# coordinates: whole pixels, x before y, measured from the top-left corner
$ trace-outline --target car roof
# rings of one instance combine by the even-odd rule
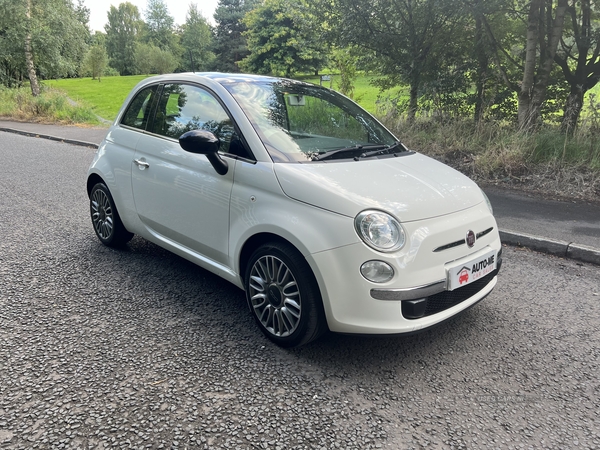
[[[272,82],[282,80],[282,78],[273,77],[271,76],[250,74],[234,73],[206,72],[195,72],[191,74],[193,74],[214,80],[220,83],[241,82]]]
[[[153,82],[166,82],[174,80],[182,80],[193,81],[194,77],[208,79],[222,85],[233,84],[242,82],[251,83],[272,83],[284,81],[289,84],[297,84],[314,86],[313,84],[291,79],[262,75],[235,73],[205,72],[186,72],[182,73],[177,73],[158,75],[150,77],[144,80],[145,84]]]

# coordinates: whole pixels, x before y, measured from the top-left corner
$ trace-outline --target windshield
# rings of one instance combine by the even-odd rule
[[[283,80],[272,82],[234,82],[224,85],[240,105],[264,143],[271,156],[275,162],[301,162],[328,159],[347,157],[363,156],[372,150],[392,148],[397,145],[397,139],[365,111],[353,102],[336,92],[323,88],[289,80]]]

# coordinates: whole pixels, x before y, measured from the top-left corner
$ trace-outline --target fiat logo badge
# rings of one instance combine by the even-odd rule
[[[473,247],[475,245],[476,237],[475,233],[471,230],[470,229],[467,233],[466,238],[466,242],[469,248]]]

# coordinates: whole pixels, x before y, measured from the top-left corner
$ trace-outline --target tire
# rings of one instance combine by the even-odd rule
[[[118,247],[122,246],[131,240],[134,235],[126,230],[120,218],[112,197],[107,187],[104,183],[97,183],[92,189],[90,193],[90,213],[94,231],[101,242],[108,247]]]
[[[261,331],[271,340],[282,347],[295,347],[307,344],[322,335],[327,329],[322,300],[316,279],[304,257],[292,245],[276,242],[263,245],[254,251],[247,264],[244,281],[248,304]]]

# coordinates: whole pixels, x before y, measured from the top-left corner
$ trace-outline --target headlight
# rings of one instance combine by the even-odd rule
[[[482,193],[484,197],[491,214],[493,215],[493,209],[491,203],[489,199],[483,190],[481,190]]]
[[[372,210],[360,212],[355,219],[355,228],[358,234],[365,243],[377,251],[386,252],[392,252],[401,248],[405,242],[405,233],[400,223],[393,217],[385,212]]]

